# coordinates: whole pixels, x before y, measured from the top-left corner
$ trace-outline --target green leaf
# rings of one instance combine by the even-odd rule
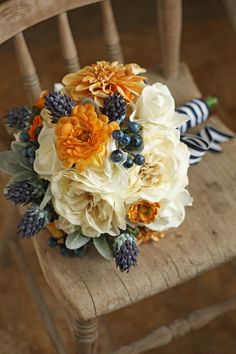
[[[23,148],[24,150],[25,146],[26,148],[28,144],[24,142],[22,142],[12,141],[11,146],[12,151],[16,152],[20,151],[21,152]]]
[[[93,241],[94,245],[97,250],[102,256],[108,260],[112,260],[113,258],[113,254],[111,249],[108,244],[105,236],[104,235],[93,239]]]
[[[13,175],[17,174],[21,172],[30,171],[32,171],[32,167],[27,161],[22,154],[18,151],[8,151],[4,152],[0,152],[0,170],[9,174]]]
[[[73,233],[68,235],[65,242],[66,243],[66,247],[73,250],[73,249],[77,249],[80,248],[90,241],[90,238],[83,235],[82,235],[80,231],[76,231]]]
[[[40,209],[44,209],[45,207],[51,199],[52,198],[51,185],[52,184],[49,184],[44,196],[43,200],[42,200],[40,205]]]
[[[33,180],[38,177],[37,176],[33,171],[25,171],[21,172],[12,177],[6,186],[6,188],[10,186],[11,184],[25,180],[33,179],[31,180]]]

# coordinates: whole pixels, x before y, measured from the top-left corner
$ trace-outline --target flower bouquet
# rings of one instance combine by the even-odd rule
[[[185,142],[181,142],[179,127],[184,125],[189,118],[182,112],[176,112],[173,98],[167,87],[160,83],[148,85],[144,75],[145,70],[136,64],[124,65],[102,61],[63,77],[62,84],[56,84],[53,92],[44,91],[32,107],[18,107],[6,113],[7,124],[14,129],[15,140],[11,145],[11,151],[0,153],[0,168],[13,176],[4,191],[7,198],[17,204],[29,206],[18,227],[18,235],[29,239],[46,227],[51,233],[48,243],[50,247],[58,248],[62,255],[81,257],[92,243],[102,256],[108,259],[114,258],[121,271],[129,271],[131,267],[136,265],[139,252],[138,245],[151,239],[158,240],[167,229],[177,227],[183,222],[185,215],[185,207],[191,205],[192,200],[186,188],[188,181],[187,175],[189,164],[190,152]]]

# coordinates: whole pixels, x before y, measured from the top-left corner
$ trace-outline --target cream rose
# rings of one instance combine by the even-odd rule
[[[50,181],[53,174],[57,173],[63,169],[63,167],[59,159],[58,160],[54,139],[55,141],[54,127],[50,127],[44,126],[39,135],[38,141],[40,145],[38,150],[36,150],[36,156],[34,164],[34,169],[37,174],[42,178],[46,179]]]
[[[65,232],[67,234],[71,234],[78,230],[79,228],[79,227],[72,224],[65,218],[61,216],[59,216],[57,220],[55,222],[56,227],[61,230]]]
[[[68,220],[71,224],[80,226],[83,234],[89,237],[98,237],[104,233],[108,233],[113,236],[120,234],[120,229],[125,229],[126,227],[124,202],[120,194],[102,192],[98,190],[96,186],[93,190],[92,185],[81,182],[81,177],[76,171],[62,171],[51,179],[51,186],[54,208],[58,214]]]
[[[165,231],[171,228],[175,228],[179,226],[183,221],[185,217],[185,207],[192,205],[192,199],[189,194],[187,190],[184,190],[175,196],[174,200],[162,200],[160,209],[159,214],[152,223],[147,225],[151,230],[160,231]]]
[[[116,149],[115,141],[111,140],[107,146],[107,157],[105,160],[103,165],[99,166],[94,166],[87,169],[83,172],[77,174],[77,180],[86,186],[86,188],[90,188],[92,192],[103,193],[113,193],[121,195],[125,192],[128,185],[128,181],[129,175],[128,170],[126,169],[120,164],[113,163],[109,157],[112,151]]]
[[[144,132],[144,137],[145,147],[143,151],[146,163],[140,167],[135,167],[130,170],[129,184],[126,195],[125,200],[127,208],[131,205],[139,200],[147,200],[151,202],[158,202],[160,205],[160,209],[154,221],[150,224],[146,225],[153,230],[162,231],[172,227],[177,227],[183,221],[185,213],[183,208],[187,205],[190,205],[192,200],[185,188],[188,183],[187,171],[188,169],[189,151],[185,144],[181,143],[179,139],[180,137],[179,132],[175,129],[171,128],[167,129],[160,125],[158,130],[153,130],[149,132]]]
[[[182,124],[187,120],[185,115],[182,115],[176,112],[175,111],[175,103],[173,98],[167,86],[160,83],[156,83],[152,85],[147,85],[143,90],[135,105],[134,112],[130,115],[130,120],[134,120],[138,122],[142,125],[144,125],[144,128],[150,130],[149,124],[154,125],[162,125],[168,127],[172,127],[176,128]]]

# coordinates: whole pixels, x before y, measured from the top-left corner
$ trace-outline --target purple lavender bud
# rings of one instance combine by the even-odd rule
[[[41,209],[37,206],[32,206],[31,208],[27,210],[20,223],[18,226],[18,233],[21,237],[26,238],[24,237],[29,238],[35,235],[45,227],[50,221],[50,215],[48,211],[44,209]]]
[[[9,127],[14,128],[20,130],[24,130],[28,128],[30,124],[31,121],[32,111],[29,107],[23,106],[18,106],[20,107],[16,107],[9,111],[8,110],[5,117],[9,126]]]
[[[32,202],[36,202],[40,197],[42,197],[45,191],[43,186],[41,182],[40,181],[24,180],[22,181],[16,182],[9,185],[4,191],[4,195],[10,200],[16,204],[20,204],[24,205]]]
[[[137,258],[139,253],[135,239],[133,235],[128,233],[124,233],[119,236],[116,239],[113,245],[113,252],[116,262],[116,266],[120,268],[121,272],[129,272],[129,271],[132,266],[136,266],[137,262]]]
[[[114,93],[113,95],[107,97],[105,100],[103,111],[104,114],[107,115],[110,121],[118,121],[116,122],[121,123],[124,121],[126,113],[126,103],[122,95],[118,93]]]
[[[52,118],[53,123],[56,123],[60,117],[68,116],[70,115],[72,110],[75,105],[75,103],[72,99],[72,98],[64,94],[54,91],[56,92],[50,93],[49,94],[49,95],[45,97],[45,102],[44,107],[48,110],[50,111]]]

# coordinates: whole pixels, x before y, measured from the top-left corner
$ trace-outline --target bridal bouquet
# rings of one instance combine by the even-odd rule
[[[136,264],[139,252],[138,245],[151,239],[158,240],[167,229],[178,227],[184,220],[186,206],[191,205],[192,200],[186,188],[190,153],[187,145],[180,141],[180,133],[178,128],[188,120],[187,116],[176,112],[174,100],[168,88],[160,82],[149,86],[144,75],[145,70],[136,64],[123,65],[101,61],[64,77],[61,85],[56,85],[54,92],[43,91],[32,107],[21,106],[7,112],[6,118],[9,126],[14,129],[15,141],[12,142],[11,151],[0,153],[0,168],[13,176],[4,191],[7,198],[17,204],[29,206],[18,226],[18,235],[29,239],[46,227],[50,232],[49,246],[58,248],[63,255],[82,256],[90,244],[94,245],[101,255],[108,259],[114,258],[121,271],[127,271]]]

